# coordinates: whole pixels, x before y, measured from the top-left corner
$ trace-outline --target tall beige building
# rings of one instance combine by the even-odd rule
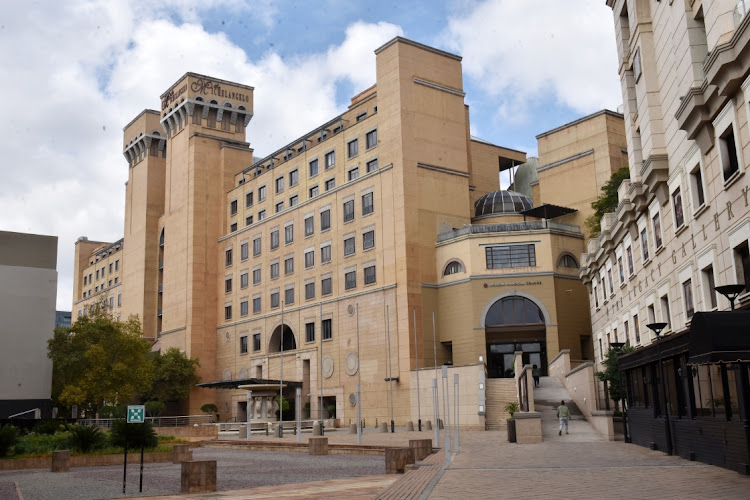
[[[469,136],[469,108],[465,106],[460,57],[399,37],[376,49],[376,84],[353,97],[347,110],[261,159],[255,159],[244,132],[253,110],[253,88],[188,72],[161,96],[161,111],[144,111],[124,128],[124,153],[129,164],[124,239],[111,245],[81,240],[77,243],[74,317],[104,293],[117,316],[138,313],[155,350],[175,347],[200,360],[202,381],[224,389],[195,388],[182,411],[197,412],[202,403],[215,402],[224,417],[246,418],[246,393],[236,387],[249,381],[286,380],[300,383],[313,416],[333,405],[338,418],[351,419],[356,415],[355,387],[361,375],[363,416],[370,425],[393,414],[398,425],[418,415],[414,370],[445,363],[466,373],[466,424],[484,428],[485,412],[480,404],[479,371],[500,379],[509,375],[508,351],[523,350],[525,361],[546,366],[547,356],[567,347],[579,358],[591,355],[587,294],[576,275],[585,239],[574,217],[567,222],[555,220],[576,210],[535,207],[530,196],[499,190],[498,171],[517,167],[527,155]],[[609,142],[610,113],[584,120],[587,134]],[[584,177],[614,168],[607,153],[567,175]],[[540,187],[537,203],[568,204],[572,202]],[[579,165],[571,160],[547,170],[554,173]],[[421,414],[431,413],[431,398],[421,397]],[[550,163],[565,159],[565,153],[550,153]],[[393,380],[393,399],[386,379]]]

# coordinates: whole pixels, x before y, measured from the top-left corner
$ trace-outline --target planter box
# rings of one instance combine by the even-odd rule
[[[85,467],[96,466],[119,465],[123,464],[124,454],[115,454],[113,455],[83,455],[71,456],[69,463],[70,467]],[[51,469],[52,463],[52,457],[36,457],[34,458],[8,459],[0,459],[0,471],[9,470],[40,469]],[[172,462],[173,456],[173,452],[153,452],[144,454],[144,463],[151,463]],[[136,464],[140,463],[140,449],[137,453],[130,450],[128,457],[128,464]]]
[[[516,424],[515,420],[511,419],[510,419],[506,421],[507,423],[507,428],[508,442],[510,442],[515,443],[517,439],[516,438]]]

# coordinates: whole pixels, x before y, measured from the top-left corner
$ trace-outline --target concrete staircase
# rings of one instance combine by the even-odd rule
[[[505,430],[507,426],[506,419],[511,416],[504,410],[505,405],[511,401],[517,401],[517,396],[515,384],[515,380],[511,378],[486,379],[486,399],[485,430]]]
[[[544,441],[606,441],[604,437],[595,430],[582,413],[560,381],[555,377],[540,377],[540,387],[534,389],[534,396],[535,410],[542,414],[542,432]],[[571,411],[571,417],[569,421],[569,435],[558,436],[559,422],[557,415],[557,408],[563,399]]]

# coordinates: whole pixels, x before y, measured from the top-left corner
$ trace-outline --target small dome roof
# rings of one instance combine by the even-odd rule
[[[533,202],[530,198],[520,193],[509,190],[502,190],[489,193],[478,199],[475,204],[475,217],[494,214],[512,214],[533,208]]]

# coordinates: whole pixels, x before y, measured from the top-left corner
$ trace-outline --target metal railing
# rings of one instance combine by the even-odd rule
[[[209,415],[189,415],[187,416],[149,417],[146,417],[145,420],[152,423],[156,427],[182,427],[195,425],[212,424],[212,417]],[[79,419],[77,422],[82,425],[95,426],[101,428],[108,429],[112,427],[114,421],[119,420],[115,418],[95,418],[93,419]]]

